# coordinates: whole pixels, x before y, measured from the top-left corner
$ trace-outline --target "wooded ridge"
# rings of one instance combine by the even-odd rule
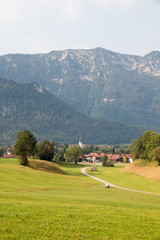
[[[36,83],[21,84],[10,80],[0,79],[0,145],[10,144],[15,142],[17,132],[27,129],[33,133],[39,141],[46,140],[63,143],[78,143],[80,135],[86,144],[99,144],[103,143],[107,144],[122,143],[128,143],[133,139],[141,135],[146,129],[142,127],[131,126],[114,121],[99,120],[85,115],[76,111],[69,105],[58,98],[53,94],[46,90]]]

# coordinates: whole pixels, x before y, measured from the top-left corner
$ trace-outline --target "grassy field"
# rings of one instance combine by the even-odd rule
[[[120,164],[113,168],[108,168],[100,167],[97,172],[89,172],[89,168],[87,171],[87,172],[92,174],[92,175],[100,178],[114,184],[115,185],[122,187],[129,188],[135,190],[150,192],[155,193],[159,193],[160,195],[160,181],[153,180],[144,178],[140,176],[137,176],[136,174],[125,172],[123,170],[124,167],[123,164]],[[143,170],[144,169],[140,170],[143,171]],[[152,169],[149,170],[152,171]]]
[[[60,168],[68,174],[60,174],[36,170],[28,167],[19,166],[17,160],[8,160],[0,159],[0,239],[20,239],[24,240],[39,239],[47,240],[52,239],[70,240],[81,239],[85,240],[126,239],[160,239],[159,223],[160,217],[160,196],[149,195],[125,191],[113,188],[107,189],[100,183],[81,174],[80,169],[85,165],[63,164]],[[128,173],[122,173],[120,167],[114,168],[98,168],[98,172],[93,174],[117,184],[119,183],[125,187],[135,188],[160,193],[159,182],[151,181],[149,190],[148,187],[148,182],[144,179],[138,177]],[[56,169],[59,166],[55,165]]]

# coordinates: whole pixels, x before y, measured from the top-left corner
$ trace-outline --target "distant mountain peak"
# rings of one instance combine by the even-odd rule
[[[160,52],[158,51],[152,51],[151,53],[147,54],[142,58],[138,67],[139,71],[139,72],[143,72],[143,73],[152,75],[153,76],[160,76]]]
[[[154,126],[160,127],[160,104],[159,106],[160,99],[159,95],[160,89],[160,52],[156,51],[147,54],[143,57],[118,53],[102,48],[97,48],[93,49],[69,49],[58,51],[53,51],[47,54],[13,54],[5,55],[0,57],[0,77],[12,79],[20,83],[38,82],[41,85],[35,85],[36,92],[42,95],[46,89],[53,93],[65,102],[70,104],[77,110],[85,114],[98,118],[115,120],[130,124]]]

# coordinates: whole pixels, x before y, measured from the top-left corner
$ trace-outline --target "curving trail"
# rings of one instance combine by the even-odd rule
[[[114,187],[120,189],[134,192],[141,193],[145,194],[156,195],[160,196],[160,194],[156,193],[154,193],[142,191],[135,190],[122,187],[120,187],[108,182],[93,176],[85,172],[87,171],[84,171],[88,168],[90,167],[86,167],[81,169],[82,174],[83,174],[96,180],[105,184],[105,185],[109,185],[109,187]]]

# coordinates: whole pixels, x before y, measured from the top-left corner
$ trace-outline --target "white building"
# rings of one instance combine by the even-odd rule
[[[79,142],[79,147],[82,148],[83,148],[82,139],[80,137]]]

